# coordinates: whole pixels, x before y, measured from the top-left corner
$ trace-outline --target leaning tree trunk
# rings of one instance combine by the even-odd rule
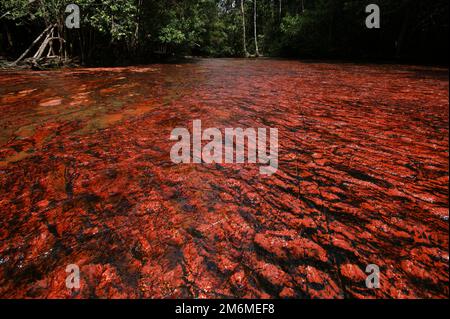
[[[43,41],[35,53],[32,58],[29,59],[32,64],[39,66],[42,61],[45,65],[47,59],[57,59],[56,63],[60,63],[63,59],[63,48],[66,41],[61,37],[61,33],[59,30],[59,24],[54,24],[48,26],[32,43],[28,49],[15,61],[11,65],[15,65],[19,62],[24,59],[34,46],[41,41]],[[58,47],[58,51],[55,51],[54,43],[59,43]],[[45,51],[47,53],[45,56]]]
[[[260,56],[258,44],[257,31],[257,0],[253,0],[254,2],[254,31],[255,49],[255,53],[256,57]]]
[[[48,45],[50,46],[49,50],[53,49],[52,48],[52,41],[55,39],[54,32],[56,26],[55,24],[47,34],[46,37],[41,45],[33,57],[36,60],[40,59],[43,54],[45,51]]]
[[[250,56],[249,55],[247,50],[246,41],[246,30],[245,15],[244,4],[244,0],[242,0],[240,1],[241,7],[242,22],[243,34],[243,48],[245,56],[246,57]]]
[[[36,38],[28,48],[17,60],[12,63],[12,65],[16,65],[19,62],[26,56],[36,43],[37,43],[46,35],[48,35],[49,31],[55,26],[50,25]]]
[[[9,10],[8,12],[5,13],[0,16],[0,20],[1,19],[10,14]]]

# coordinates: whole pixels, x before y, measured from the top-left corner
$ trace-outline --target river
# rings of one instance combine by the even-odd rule
[[[109,68],[83,68],[48,71],[0,71],[0,298],[98,298],[115,297],[138,298],[215,298],[234,297],[257,298],[341,298],[348,297],[409,298],[448,297],[448,278],[449,86],[447,69],[405,65],[381,65],[260,59],[200,59],[188,63]],[[205,128],[277,128],[279,137],[279,169],[273,176],[260,175],[257,164],[174,164],[170,158],[170,132],[177,127],[190,128],[198,118]],[[78,265],[81,272],[81,289],[73,291],[66,288],[66,265]],[[381,272],[380,289],[366,289],[366,266],[376,264]]]

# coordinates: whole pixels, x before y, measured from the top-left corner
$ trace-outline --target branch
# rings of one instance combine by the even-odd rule
[[[36,43],[39,42],[42,37],[47,34],[52,27],[55,27],[52,25],[50,25],[36,38],[30,46],[17,60],[12,63],[11,62],[11,66],[13,66],[15,65],[24,58]]]
[[[0,20],[6,16],[10,14],[9,10],[8,12],[7,12],[1,16],[0,15]]]

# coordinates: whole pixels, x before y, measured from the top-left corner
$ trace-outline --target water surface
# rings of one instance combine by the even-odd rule
[[[90,298],[123,297],[132,298],[265,297],[321,298],[366,297],[423,298],[448,296],[448,159],[448,71],[442,69],[416,66],[310,63],[282,60],[206,59],[190,63],[118,68],[74,69],[40,72],[0,72],[0,297],[39,298],[68,297]],[[170,160],[170,131],[177,127],[191,128],[194,119],[201,119],[204,127],[279,128],[279,171],[270,177],[260,175],[258,165],[175,165]],[[67,264],[78,264],[82,274],[81,290],[72,292],[65,287]],[[364,271],[369,264],[379,265],[382,274],[381,289],[366,289]]]

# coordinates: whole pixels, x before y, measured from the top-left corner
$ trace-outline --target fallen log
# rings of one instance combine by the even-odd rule
[[[11,62],[11,66],[17,65],[17,63],[21,61],[26,56],[36,43],[38,43],[44,35],[49,34],[47,33],[51,30],[50,29],[54,28],[54,25],[50,25],[37,37],[29,47],[17,60],[12,63]]]
[[[33,58],[37,59],[40,58],[40,57],[45,50],[46,46],[47,46],[49,37],[52,36],[55,28],[55,26],[54,25],[51,29],[51,30],[48,31],[44,40],[41,44],[40,46],[33,57]]]
[[[43,43],[42,47],[43,48],[39,50],[34,57],[36,59],[40,59],[45,51],[46,48],[49,44],[50,43],[55,40],[59,40],[60,41],[65,42],[65,40],[59,37],[47,37]],[[52,52],[53,50],[53,48],[51,46],[50,49],[49,54],[51,50]]]

